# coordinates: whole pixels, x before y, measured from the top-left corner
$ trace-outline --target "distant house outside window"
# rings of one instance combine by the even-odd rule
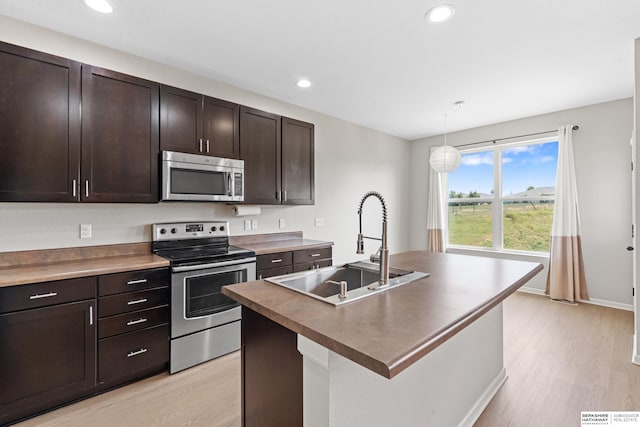
[[[547,138],[487,148],[463,150],[461,166],[447,176],[448,194],[448,247],[482,248],[500,251],[549,252],[551,229],[555,197],[555,185],[558,151],[557,138]]]

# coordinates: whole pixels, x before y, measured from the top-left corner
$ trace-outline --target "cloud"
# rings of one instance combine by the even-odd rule
[[[461,163],[466,166],[491,165],[493,165],[493,155],[492,151],[487,153],[471,154],[463,155]]]

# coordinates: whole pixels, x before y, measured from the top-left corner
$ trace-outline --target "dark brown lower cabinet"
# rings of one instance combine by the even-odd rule
[[[242,425],[246,427],[260,426],[265,427],[298,427],[303,425],[303,410],[302,356],[297,349],[297,334],[257,313],[243,306],[242,311]]]
[[[96,371],[96,329],[95,314],[96,300],[94,299],[20,311],[0,315],[0,425],[8,423],[80,397],[95,385]]]

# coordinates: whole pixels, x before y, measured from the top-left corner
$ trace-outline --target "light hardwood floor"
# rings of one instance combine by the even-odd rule
[[[516,292],[504,303],[505,364],[509,378],[477,422],[476,427],[530,426],[563,427],[580,425],[580,410],[627,410],[640,411],[640,366],[631,365],[633,313],[585,304],[574,306],[551,302],[544,297]],[[173,375],[163,374],[63,408],[21,423],[18,427],[69,427],[188,426],[231,427],[240,425],[240,358],[238,352]]]

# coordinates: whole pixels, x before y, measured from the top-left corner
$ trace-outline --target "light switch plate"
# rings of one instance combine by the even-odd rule
[[[254,220],[256,219],[252,220],[251,221],[251,229],[253,230],[257,230],[258,228],[258,220]]]
[[[286,219],[280,218],[279,221],[279,228],[285,228],[286,225],[285,220]]]
[[[251,220],[244,220],[244,230],[251,230]]]
[[[324,218],[315,218],[315,226],[318,227],[324,226]]]
[[[81,224],[80,227],[80,238],[83,239],[87,239],[92,237],[92,228],[91,224]]]

